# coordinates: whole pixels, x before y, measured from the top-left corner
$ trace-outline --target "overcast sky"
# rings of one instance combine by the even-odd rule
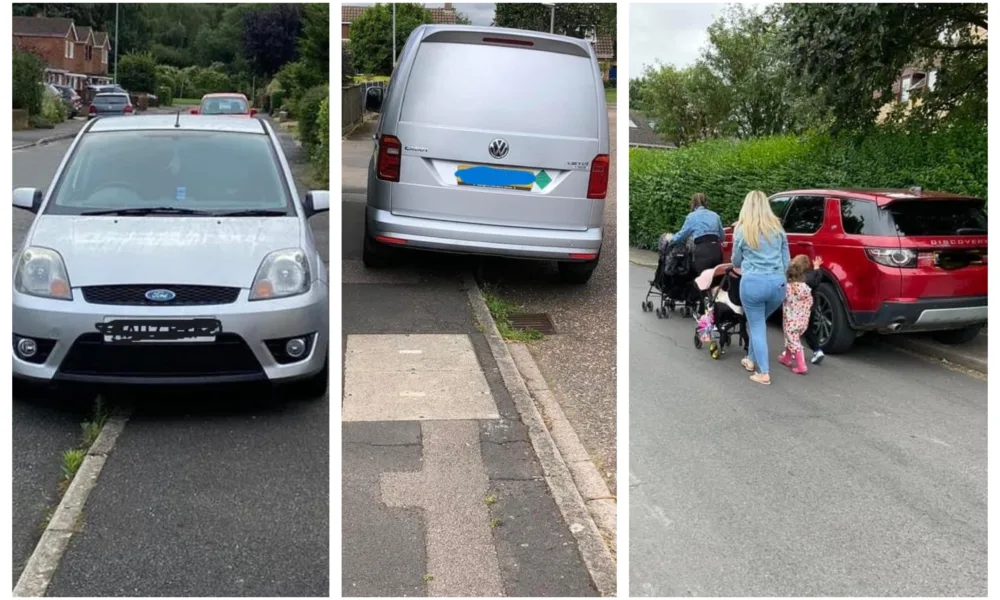
[[[464,13],[471,20],[472,24],[476,25],[491,26],[495,11],[495,4],[491,3],[452,3],[457,12]],[[357,2],[349,1],[344,3],[347,5],[372,5],[376,2]],[[423,3],[426,8],[439,8],[445,5],[442,3]]]
[[[707,43],[707,29],[722,12],[727,4],[721,3],[659,4],[632,3],[630,7],[629,28],[629,78],[641,76],[645,66],[655,65],[657,61],[683,68],[696,62],[701,50]]]

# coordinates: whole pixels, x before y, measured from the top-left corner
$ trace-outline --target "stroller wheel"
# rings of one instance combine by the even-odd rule
[[[700,350],[702,348],[703,344],[703,343],[698,333],[694,333],[694,344],[696,348]]]
[[[661,309],[657,307],[655,310],[655,315],[656,313],[657,318],[662,318],[661,313]]]
[[[647,306],[645,301],[644,301],[642,302],[641,303],[641,308],[643,312],[647,312]]]
[[[676,304],[675,302],[671,300],[668,304],[670,311],[672,311],[672,312],[676,310]]]
[[[721,354],[721,350],[720,349],[719,344],[713,341],[710,345],[709,348],[710,355],[712,359],[718,360]]]

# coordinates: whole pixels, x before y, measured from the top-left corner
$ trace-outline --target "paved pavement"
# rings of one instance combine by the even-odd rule
[[[987,381],[878,344],[860,344],[851,354],[829,357],[805,376],[794,375],[775,363],[770,387],[750,383],[735,351],[716,362],[693,346],[694,322],[677,317],[662,321],[640,309],[652,271],[632,264],[629,272],[630,342],[630,591],[633,596],[985,596],[987,592]],[[772,326],[768,339],[773,356],[780,345],[780,331]]]
[[[74,536],[49,589],[49,595],[117,596],[327,596],[329,592],[329,409],[327,398],[273,402],[242,388],[232,388],[231,396],[161,390],[141,397],[116,397],[135,408],[85,507],[80,533]],[[45,515],[56,504],[61,453],[80,442],[80,425],[90,404],[61,397],[13,399],[14,582],[37,541]],[[66,140],[13,153],[14,186],[47,185],[70,141]],[[324,255],[329,255],[328,218],[314,218],[311,223]],[[30,223],[31,214],[14,210],[14,245],[18,245]],[[283,137],[283,143],[297,173],[297,185],[307,167],[294,157],[292,140]]]
[[[528,436],[474,315],[461,275],[474,271],[478,261],[445,256],[415,255],[384,271],[366,272],[361,262],[365,198],[358,186],[372,146],[344,141],[343,240],[343,317],[345,389],[343,404],[343,569],[341,593],[345,596],[591,596],[596,594],[573,537],[551,495]]]

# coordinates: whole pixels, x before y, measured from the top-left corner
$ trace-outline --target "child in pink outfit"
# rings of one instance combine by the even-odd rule
[[[801,339],[808,329],[813,302],[812,292],[806,281],[806,275],[812,268],[811,260],[805,255],[797,255],[790,262],[787,272],[786,298],[783,303],[783,324],[785,343],[784,352],[777,358],[781,364],[791,368],[794,373],[805,374],[807,370],[803,346]]]

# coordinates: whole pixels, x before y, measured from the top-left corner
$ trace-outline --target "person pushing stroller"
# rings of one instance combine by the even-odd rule
[[[694,245],[692,256],[692,270],[695,275],[701,274],[708,269],[712,269],[723,263],[722,243],[724,239],[724,229],[720,216],[716,213],[707,208],[708,201],[704,193],[695,193],[691,199],[690,210],[680,230],[675,233],[669,243],[669,247],[675,247],[691,238]]]

